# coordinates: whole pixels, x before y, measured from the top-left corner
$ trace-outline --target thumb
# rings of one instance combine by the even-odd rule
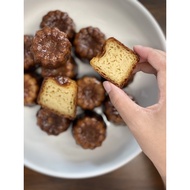
[[[138,114],[141,109],[141,107],[134,102],[124,91],[113,84],[107,81],[104,81],[103,84],[104,87],[109,96],[112,103],[115,108],[116,108],[120,115],[123,119],[127,125],[137,125],[137,123],[139,123],[139,114]],[[138,117],[136,117],[137,115]]]

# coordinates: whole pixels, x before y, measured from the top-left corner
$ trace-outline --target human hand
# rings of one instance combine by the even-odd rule
[[[140,56],[140,60],[135,69],[133,73],[140,71],[147,73],[155,74],[157,78],[158,85],[159,91],[159,101],[155,104],[145,108],[138,105],[134,102],[131,99],[123,90],[117,87],[111,83],[106,80],[103,84],[105,89],[109,95],[110,99],[112,103],[118,111],[138,142],[144,153],[148,156],[155,166],[160,174],[165,184],[166,178],[166,56],[165,52],[147,47],[139,46],[135,46],[134,51]]]

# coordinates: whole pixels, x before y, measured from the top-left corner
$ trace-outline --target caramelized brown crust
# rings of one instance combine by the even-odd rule
[[[46,26],[51,27],[56,27],[61,31],[67,34],[67,36],[71,42],[75,34],[75,24],[72,18],[69,17],[68,13],[60,11],[61,10],[53,10],[55,11],[50,11],[45,15],[43,17],[40,26],[42,28]]]
[[[37,98],[39,90],[39,84],[36,78],[29,74],[24,74],[24,105],[27,106],[32,106],[36,104],[37,100]]]
[[[88,111],[78,116],[76,120],[74,120],[72,129],[73,135],[75,139],[76,143],[85,149],[93,149],[97,147],[101,146],[106,137],[106,125],[102,117],[98,114],[94,112],[90,111]]]
[[[48,134],[51,135],[58,135],[63,132],[67,130],[69,127],[71,123],[72,122],[68,119],[62,116],[60,116],[54,113],[47,109],[41,108],[37,113],[37,125],[44,131]]]
[[[24,35],[24,71],[28,71],[32,69],[35,69],[38,65],[35,63],[32,52],[31,53],[30,48],[32,43],[33,37],[32,35]]]
[[[93,58],[95,56],[100,52],[105,41],[105,35],[101,32],[99,28],[94,27],[90,26],[91,27],[82,28],[75,36],[74,42],[73,42],[76,54],[80,58],[89,60]]]
[[[34,37],[33,42],[31,46],[31,52],[33,53],[34,57],[34,58],[37,62],[41,62],[42,67],[51,68],[57,68],[66,63],[69,58],[70,58],[71,52],[71,44],[68,39],[66,34],[58,29],[56,28],[45,27],[40,30],[37,31]]]
[[[58,76],[65,76],[70,78],[73,79],[77,76],[78,68],[78,67],[73,57],[69,57],[71,58],[63,65],[58,68],[52,69],[42,67],[41,70],[41,74],[43,77]]]
[[[77,102],[78,106],[82,107],[80,108],[91,110],[101,105],[105,97],[105,91],[102,84],[99,80],[94,77],[85,76],[80,79],[77,80],[78,89],[78,93]]]

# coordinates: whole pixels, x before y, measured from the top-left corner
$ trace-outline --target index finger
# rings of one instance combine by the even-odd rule
[[[159,101],[160,102],[163,100],[165,100],[166,92],[166,56],[165,52],[163,52],[159,50],[148,47],[138,46],[134,46],[134,50],[141,58],[142,59],[150,64],[157,72],[157,78],[159,89],[160,96]]]
[[[145,47],[137,45],[138,46],[134,46],[134,50],[141,58],[140,62],[147,62],[153,66],[157,71],[163,70],[164,69],[165,71],[166,63],[166,56],[165,52],[164,52],[160,50],[154,49],[149,47]]]

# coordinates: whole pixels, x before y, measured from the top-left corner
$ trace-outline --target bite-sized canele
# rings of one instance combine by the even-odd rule
[[[83,77],[78,79],[77,81],[78,89],[77,104],[83,109],[88,110],[92,110],[96,107],[100,106],[104,100],[105,96],[105,91],[101,81],[99,80],[95,77],[87,76],[83,76]]]
[[[51,28],[46,26],[40,30],[37,31],[34,37],[31,47],[31,51],[33,54],[34,58],[36,62],[40,62],[42,67],[48,68],[51,69],[57,68],[66,63],[69,59],[71,55],[71,44],[67,37],[65,33],[61,31],[57,28]]]
[[[47,134],[52,135],[58,135],[63,132],[67,130],[69,127],[71,123],[71,120],[68,119],[63,116],[58,115],[54,113],[47,109],[41,108],[40,109],[37,113],[37,124],[41,129],[42,130],[46,132]]]
[[[41,29],[42,28],[46,26],[51,27],[56,27],[61,31],[62,31],[67,34],[68,39],[71,41],[72,41],[76,32],[75,31],[75,24],[73,20],[69,15],[67,12],[65,12],[58,10],[51,10],[53,11],[49,11],[46,15],[44,15],[40,24]]]
[[[33,35],[24,35],[24,71],[29,72],[27,71],[31,71],[35,69],[40,65],[34,61],[34,58],[32,53],[31,50],[30,50],[33,38]]]
[[[101,146],[106,137],[106,124],[103,119],[102,116],[97,113],[93,111],[84,111],[86,112],[79,114],[75,120],[74,120],[72,128],[72,133],[75,140],[78,145],[85,149],[94,149]]]
[[[90,26],[88,27],[83,28],[77,33],[76,33],[73,44],[74,46],[76,55],[80,58],[86,60],[90,60],[99,53],[100,53],[102,48],[105,41],[105,34],[101,32],[99,28]]]
[[[31,74],[27,73],[25,73],[24,76],[24,106],[32,106],[37,104],[37,98],[40,86],[39,87],[39,82],[37,78]]]

